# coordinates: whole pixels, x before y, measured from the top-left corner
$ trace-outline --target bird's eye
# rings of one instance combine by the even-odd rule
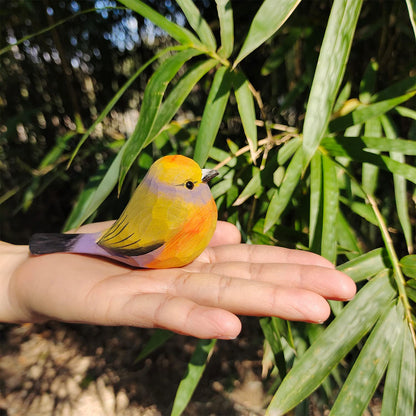
[[[187,181],[185,184],[186,188],[190,190],[192,190],[194,187],[194,183],[191,181]]]

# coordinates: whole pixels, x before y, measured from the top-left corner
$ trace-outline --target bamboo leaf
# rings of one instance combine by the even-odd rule
[[[367,163],[363,163],[362,168],[362,186],[367,194],[373,195],[377,187],[378,183],[378,177],[379,169],[377,166]],[[377,118],[373,118],[365,122],[364,133],[367,136],[377,137],[381,137],[382,133],[380,120]],[[373,149],[370,149],[369,152],[373,153],[377,153],[377,151]]]
[[[156,55],[139,68],[129,79],[117,92],[113,97],[108,103],[104,109],[99,115],[92,125],[88,128],[79,141],[68,163],[68,167],[71,164],[74,158],[85,141],[111,110],[124,93],[129,87],[146,68],[152,63],[166,53],[175,49],[171,48],[167,48],[160,53]]]
[[[416,279],[416,255],[408,255],[400,259],[400,265],[404,274],[409,277],[415,279]]]
[[[256,156],[255,154],[257,150],[257,133],[256,118],[253,95],[250,90],[249,82],[243,73],[234,71],[232,80],[238,109],[243,126],[244,131],[248,142],[252,159],[255,163]]]
[[[399,175],[394,174],[393,177],[394,184],[395,198],[397,213],[405,238],[409,253],[413,253],[413,235],[411,222],[409,212],[407,196],[407,188],[406,179]],[[386,134],[389,137],[396,141],[397,137],[396,129],[391,119],[386,115],[381,117],[381,123]],[[392,151],[390,154],[391,158],[401,163],[405,163],[405,156],[399,152]]]
[[[275,363],[279,371],[281,378],[283,378],[286,374],[286,364],[284,355],[283,346],[281,340],[281,336],[278,325],[276,321],[277,318],[260,318],[260,325],[264,334],[265,338],[269,344],[273,354]]]
[[[204,166],[211,148],[214,142],[221,123],[230,92],[231,82],[231,78],[230,73],[227,67],[222,66],[217,71],[214,77],[204,110],[196,141],[194,159],[200,166]]]
[[[85,201],[85,206],[81,206],[77,209],[79,213],[72,223],[72,227],[79,227],[83,223],[91,216],[110,193],[116,184],[119,176],[121,162],[123,154],[126,148],[125,144],[119,151],[97,187],[92,194],[89,194]]]
[[[358,243],[358,239],[356,234],[354,230],[348,222],[340,210],[338,210],[336,225],[336,233],[338,241],[339,246],[346,250],[345,254],[348,259],[353,259],[360,255],[362,251]]]
[[[188,30],[172,22],[141,1],[139,0],[118,0],[124,5],[142,16],[146,18],[165,31],[173,38],[182,44],[191,45],[200,45],[199,40]]]
[[[348,114],[333,120],[329,124],[328,128],[331,133],[345,130],[347,128],[354,125],[360,124],[372,118],[381,116],[395,107],[411,98],[416,94],[416,89],[406,94],[367,105],[360,106],[355,110]]]
[[[398,337],[403,319],[403,313],[399,313],[397,304],[393,303],[388,306],[367,340],[344,384],[331,410],[330,415],[343,416],[361,416],[366,408],[378,385],[386,369],[390,356]]]
[[[409,17],[413,30],[415,38],[416,38],[416,0],[406,0],[407,7],[408,9]]]
[[[233,66],[235,67],[243,59],[264,42],[268,39],[279,29],[292,13],[300,2],[300,0],[289,0],[276,2],[275,0],[265,0],[254,17],[245,40]]]
[[[310,195],[309,230],[309,248],[314,252],[320,252],[319,247],[322,234],[322,212],[321,208],[322,202],[322,156],[320,152],[316,152],[311,160],[310,169]]]
[[[188,404],[197,385],[204,371],[210,355],[215,345],[216,341],[215,339],[213,340],[199,340],[195,350],[188,365],[186,374],[180,383],[174,401],[171,416],[180,416]]]
[[[139,119],[132,135],[126,143],[126,150],[123,154],[120,173],[119,184],[119,191],[129,169],[144,146],[153,126],[163,98],[166,89],[169,83],[183,65],[187,60],[201,53],[193,49],[186,49],[170,57],[160,65],[150,79],[145,91],[141,108]]]
[[[376,150],[380,152],[392,152],[401,153],[405,155],[414,156],[416,155],[416,142],[411,140],[407,140],[390,137],[385,138],[381,137],[367,137],[363,136],[359,137],[335,136],[337,137],[325,137],[322,142],[321,145],[334,156],[348,157],[350,151],[348,150],[352,149],[352,153],[355,158],[355,149],[362,151],[369,149],[372,150]],[[381,120],[385,119],[382,115]]]
[[[195,31],[198,35],[202,43],[206,46],[209,51],[215,51],[217,46],[215,38],[209,26],[205,20],[202,16],[199,10],[195,5],[192,0],[176,0],[178,4],[182,10],[190,25]]]
[[[306,167],[318,147],[320,142],[326,131],[338,90],[341,84],[354,34],[355,29],[363,0],[335,0],[332,7],[321,49],[315,73],[307,106],[303,131],[304,167]]]
[[[300,147],[294,155],[288,167],[282,184],[278,191],[273,196],[267,211],[265,220],[264,231],[267,232],[278,220],[288,204],[301,176],[303,155],[303,149]]]
[[[375,154],[365,150],[365,145],[362,138],[346,138],[344,139],[333,137],[331,138],[327,138],[322,142],[322,146],[326,149],[331,156],[336,157],[342,156],[357,161],[365,163],[370,163],[382,169],[401,176],[414,183],[416,183],[416,168],[408,164],[399,162],[387,156],[380,154]],[[381,137],[379,141],[383,141]]]
[[[254,172],[252,177],[236,200],[233,204],[233,206],[238,206],[245,202],[247,199],[256,194],[260,190],[262,186],[260,173],[261,173],[259,169],[255,167]]]
[[[323,381],[340,361],[373,326],[385,308],[386,304],[391,301],[396,294],[396,290],[391,284],[388,274],[384,273],[373,279],[362,288],[352,301],[348,303],[337,317],[315,341],[300,359],[296,361],[293,367],[283,381],[273,398],[266,412],[266,416],[281,416],[287,412],[311,394]]]
[[[232,5],[230,0],[216,0],[218,16],[219,16],[220,29],[221,45],[220,49],[218,51],[219,55],[224,58],[228,58],[232,54],[234,46],[234,26]]]
[[[210,70],[217,64],[217,61],[213,59],[208,59],[210,60],[201,61],[193,65],[181,78],[177,83],[161,106],[158,112],[150,133],[145,143],[145,146],[149,144],[167,125],[172,119],[180,107],[191,92],[196,83]]]
[[[337,270],[342,271],[351,277],[356,282],[367,280],[384,270],[388,269],[390,265],[386,249],[384,248],[378,248],[357,257],[337,267]]]
[[[337,255],[336,232],[336,223],[338,208],[339,191],[337,179],[337,172],[334,162],[326,156],[323,156],[322,160],[323,178],[323,209],[322,230],[321,255],[325,257],[333,263],[335,263]]]
[[[402,321],[400,325],[401,333],[396,344],[388,367],[384,389],[382,405],[381,416],[394,416],[411,415],[415,413],[415,393],[416,369],[415,350],[410,331],[405,321]]]
[[[157,349],[164,345],[169,339],[173,337],[174,333],[170,331],[162,329],[156,329],[154,333],[150,339],[145,345],[142,349],[137,357],[134,362],[135,364],[142,360],[148,356]]]

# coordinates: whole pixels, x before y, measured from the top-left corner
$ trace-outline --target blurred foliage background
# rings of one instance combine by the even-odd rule
[[[222,176],[211,186],[222,218],[237,224],[246,242],[289,246],[311,250],[324,255],[355,279],[361,291],[347,307],[333,301],[334,319],[328,328],[290,324],[276,318],[259,321],[265,337],[264,367],[278,390],[269,407],[270,414],[281,414],[297,405],[322,384],[322,397],[336,409],[333,414],[361,414],[387,370],[383,415],[404,415],[414,408],[415,355],[414,315],[416,262],[414,254],[416,121],[415,1],[329,1],[321,0],[273,2],[239,1],[105,1],[0,1],[0,239],[24,245],[32,233],[72,228],[85,221],[116,218],[151,162],[163,154],[179,153],[195,157],[200,164],[219,167]],[[172,412],[180,415],[205,367],[192,367],[178,390],[179,403]],[[215,343],[199,342],[196,352],[199,362],[205,362]],[[152,346],[162,345],[160,333]],[[352,357],[342,362],[348,352]]]

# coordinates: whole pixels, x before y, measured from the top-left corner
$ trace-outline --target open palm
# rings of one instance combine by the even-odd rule
[[[240,235],[237,229],[229,223],[219,222],[210,246],[193,262],[185,267],[174,269],[134,269],[96,257],[82,255],[57,253],[35,257],[30,256],[27,247],[0,243],[0,262],[2,286],[0,295],[0,320],[10,322],[37,322],[51,319],[72,322],[106,325],[127,325],[152,328],[157,327],[202,338],[235,338],[241,330],[241,324],[236,315],[277,316],[287,319],[321,323],[329,316],[330,310],[326,299],[347,300],[355,294],[355,284],[348,276],[334,269],[333,265],[320,256],[303,251],[267,246],[240,244]],[[81,228],[78,232],[95,232],[108,228],[109,222],[90,224]]]

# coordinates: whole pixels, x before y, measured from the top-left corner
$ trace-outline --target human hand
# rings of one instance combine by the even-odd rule
[[[158,327],[201,338],[235,338],[241,330],[241,324],[236,315],[277,316],[285,319],[312,322],[323,322],[329,315],[330,309],[326,299],[349,300],[355,293],[355,284],[348,276],[334,269],[332,264],[320,256],[307,252],[276,247],[241,244],[239,231],[231,224],[219,221],[209,247],[193,262],[185,267],[173,269],[134,269],[96,257],[74,254],[60,253],[31,257],[27,246],[15,246],[0,242],[0,322],[38,322],[52,320],[103,325],[126,325],[150,328]],[[95,232],[109,228],[109,222],[92,224],[81,227],[80,232]]]

